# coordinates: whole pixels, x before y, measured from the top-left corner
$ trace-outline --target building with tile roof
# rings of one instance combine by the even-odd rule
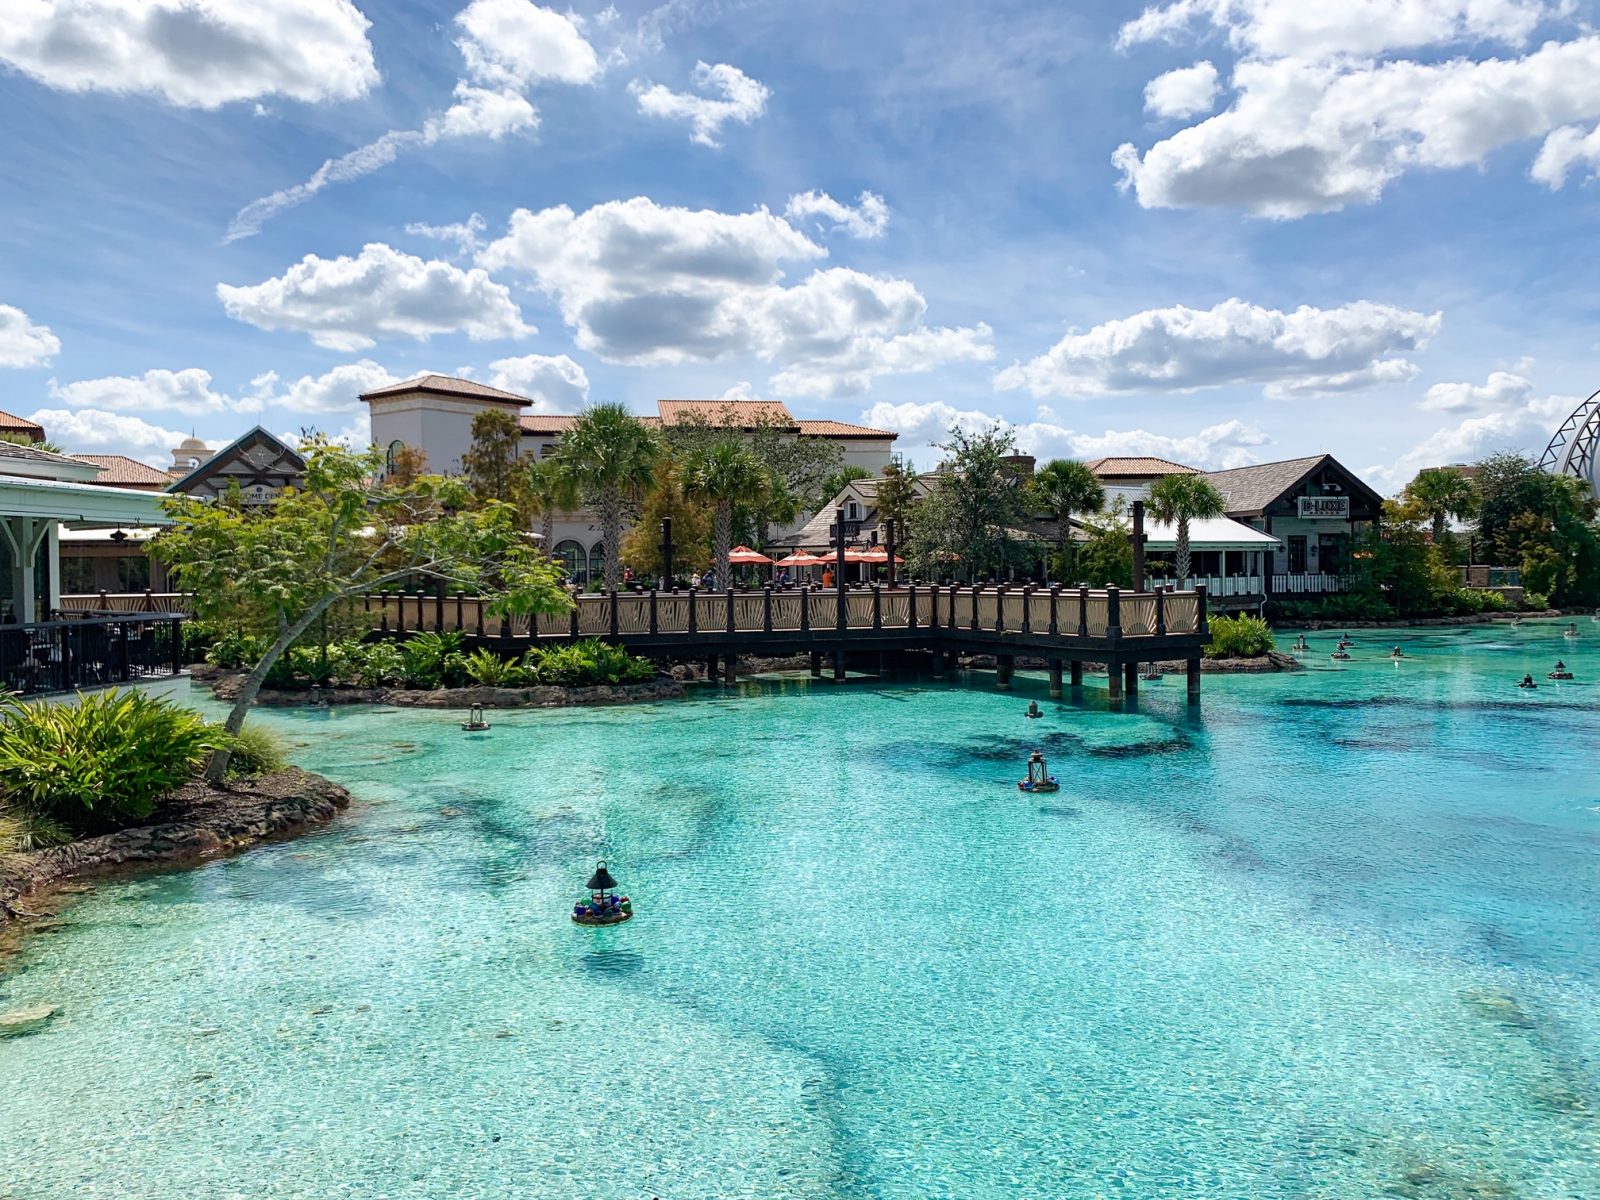
[[[46,433],[42,426],[34,422],[0,410],[0,434],[25,438],[32,442],[42,442],[46,440]]]
[[[75,454],[70,457],[100,467],[100,473],[93,481],[101,486],[118,487],[144,491],[164,491],[173,480],[169,473],[124,455],[116,454]]]

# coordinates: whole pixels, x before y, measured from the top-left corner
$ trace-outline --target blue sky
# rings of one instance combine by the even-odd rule
[[[281,433],[309,425],[361,437],[360,389],[426,371],[462,373],[531,393],[549,410],[618,398],[645,412],[662,396],[778,396],[798,414],[886,425],[920,463],[952,422],[1012,421],[1024,447],[1042,456],[1153,452],[1212,467],[1329,451],[1391,490],[1419,467],[1515,446],[1533,450],[1596,382],[1595,168],[1600,159],[1600,44],[1592,5],[1540,0],[1350,0],[1329,10],[1291,0],[1172,0],[1154,5],[765,3],[715,0],[548,9],[520,0],[378,5],[367,0],[0,0],[0,408],[41,419],[67,447],[161,459],[175,432],[222,442],[258,421]]]

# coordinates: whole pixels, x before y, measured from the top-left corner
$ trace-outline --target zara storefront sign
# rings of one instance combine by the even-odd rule
[[[1329,519],[1348,520],[1350,516],[1350,498],[1346,496],[1300,496],[1298,500],[1298,517],[1305,519]]]

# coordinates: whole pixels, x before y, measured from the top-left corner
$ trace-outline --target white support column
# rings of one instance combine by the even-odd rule
[[[48,531],[47,576],[47,608],[51,613],[61,608],[61,570],[60,535],[61,527],[58,523],[50,522]]]

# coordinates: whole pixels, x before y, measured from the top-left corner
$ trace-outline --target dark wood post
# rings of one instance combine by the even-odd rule
[[[1106,588],[1107,608],[1107,624],[1105,636],[1108,641],[1120,641],[1122,634],[1120,619],[1120,590],[1114,586]]]
[[[612,589],[609,594],[610,607],[609,620],[609,629],[610,637],[614,640],[619,637],[618,592]]]
[[[1008,584],[1002,583],[997,586],[996,601],[996,613],[994,630],[997,634],[1004,632],[1005,599],[1008,588]]]
[[[1049,613],[1048,634],[1052,637],[1058,636],[1058,603],[1061,586],[1058,582],[1050,585],[1049,592]]]
[[[1200,704],[1201,692],[1201,675],[1200,658],[1196,656],[1190,656],[1186,661],[1187,703],[1192,706]]]
[[[875,586],[872,588],[873,604],[873,631],[880,631],[882,627],[881,600],[881,589]]]
[[[389,632],[389,617],[387,605],[387,601],[388,595],[386,590],[379,591],[380,617],[380,632]]]
[[[810,653],[810,673],[812,678],[821,678],[821,660],[822,656],[820,651],[812,650]]]
[[[1085,639],[1088,635],[1088,624],[1087,620],[1089,588],[1085,585],[1079,585],[1078,637]]]
[[[475,599],[475,636],[481,638],[485,636],[484,617],[485,602],[480,589],[480,593]]]
[[[1202,583],[1195,586],[1197,619],[1197,627],[1196,632],[1202,636],[1209,636],[1208,598],[1206,585]]]
[[[979,594],[982,586],[974,581],[971,597],[970,629],[976,631],[979,627]]]
[[[1083,683],[1083,663],[1079,660],[1072,660],[1069,665],[1069,676],[1070,686],[1075,690],[1081,690]]]
[[[837,535],[835,547],[835,563],[834,567],[836,594],[836,630],[843,631],[846,627],[846,602],[844,572],[845,562],[845,530],[844,525],[845,511],[844,507],[837,507],[836,512],[835,528]],[[836,678],[843,678],[842,657],[836,667]]]
[[[697,589],[690,587],[688,591],[688,616],[687,633],[692,634],[698,633],[697,616]]]
[[[581,596],[575,598],[574,606],[570,612],[569,626],[571,639],[574,641],[578,640],[580,631],[579,622],[581,607]]]
[[[1015,658],[1011,655],[997,655],[996,660],[996,685],[998,690],[1007,691],[1012,690],[1012,680]]]
[[[773,631],[772,614],[772,582],[767,582],[763,587],[763,632],[769,634]]]
[[[1155,591],[1155,617],[1156,625],[1155,632],[1157,636],[1165,636],[1167,631],[1166,626],[1165,603],[1165,588],[1157,587]]]
[[[953,629],[957,628],[957,616],[956,612],[959,588],[959,584],[951,583],[949,598],[949,609],[948,628]]]
[[[181,618],[171,621],[171,662],[172,670],[175,675],[181,673],[185,665],[184,660],[184,623]]]
[[[888,560],[886,577],[888,586],[892,589],[896,586],[896,520],[888,517],[884,522],[886,538],[886,544]]]
[[[458,588],[455,594],[456,605],[455,620],[455,627],[456,631],[460,631],[464,629],[464,593]]]
[[[736,673],[737,665],[737,656],[731,651],[724,656],[723,665],[724,672],[723,681],[725,685],[735,685],[737,681]]]
[[[918,627],[918,620],[916,608],[917,594],[916,584],[912,583],[908,588],[908,613],[907,628],[914,630]]]
[[[1030,621],[1030,604],[1031,596],[1035,585],[1029,584],[1024,586],[1022,596],[1022,633],[1027,634],[1032,633]]]
[[[726,616],[725,629],[726,633],[732,635],[735,631],[735,600],[733,590],[730,583],[725,592],[726,602]]]
[[[1128,662],[1123,665],[1124,687],[1126,695],[1131,698],[1137,695],[1139,684],[1137,662]]]
[[[1108,679],[1108,695],[1112,705],[1119,708],[1122,703],[1122,672],[1117,661],[1113,660],[1107,663]]]
[[[397,593],[397,608],[395,632],[401,635],[405,634],[405,595],[402,590]]]
[[[502,613],[500,618],[499,635],[502,640],[510,641],[512,635],[509,614]],[[529,614],[529,627],[530,641],[537,641],[537,614]]]
[[[1133,501],[1131,510],[1132,522],[1130,534],[1132,545],[1133,564],[1132,569],[1132,590],[1137,593],[1145,591],[1145,502],[1141,499]]]
[[[444,626],[444,611],[446,598],[444,581],[440,579],[435,581],[435,611],[434,632],[443,632]],[[419,597],[419,611],[420,609],[420,595]]]
[[[833,681],[842,683],[846,678],[846,653],[842,648],[835,651],[833,657]]]
[[[658,593],[657,589],[652,588],[649,594],[649,611],[648,615],[649,625],[649,631],[652,636],[656,635],[659,629],[658,612]]]
[[[663,569],[663,586],[670,591],[675,591],[673,555],[675,549],[672,539],[672,518],[663,518],[661,524],[662,541],[660,546]]]
[[[1049,696],[1053,699],[1061,699],[1063,694],[1062,679],[1062,660],[1058,658],[1050,658],[1048,662],[1049,676]]]

